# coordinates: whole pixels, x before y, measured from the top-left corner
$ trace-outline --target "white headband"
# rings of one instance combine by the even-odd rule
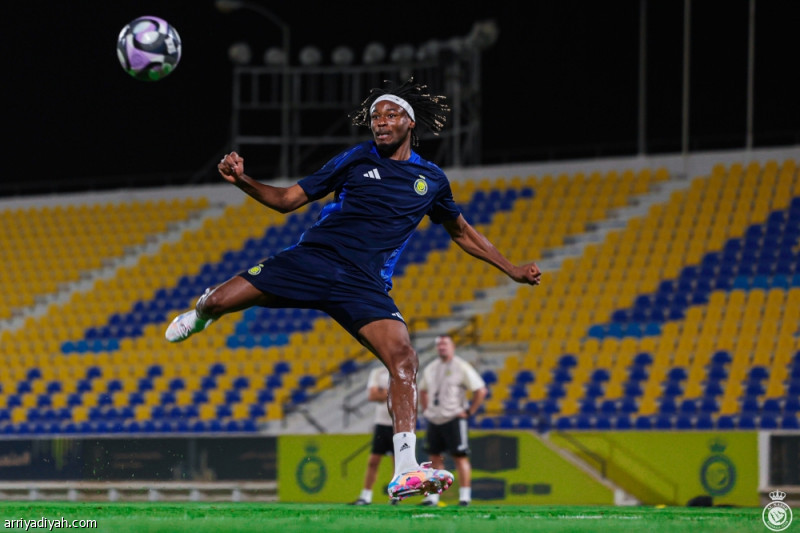
[[[394,103],[398,105],[404,109],[411,119],[413,121],[415,121],[415,115],[413,109],[409,103],[405,100],[395,95],[390,94],[386,94],[380,96],[375,100],[370,109],[370,114],[373,113],[378,102],[383,101],[389,101]]]

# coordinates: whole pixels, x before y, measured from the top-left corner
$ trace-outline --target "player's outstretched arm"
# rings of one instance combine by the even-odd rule
[[[235,185],[247,194],[259,202],[268,207],[282,213],[290,212],[308,203],[309,199],[305,192],[299,185],[295,184],[289,187],[277,187],[262,183],[250,177],[244,173],[244,160],[237,152],[232,152],[222,158],[218,166],[218,170],[223,179]]]
[[[490,241],[467,222],[461,214],[457,219],[444,222],[443,225],[453,241],[467,253],[493,265],[506,274],[516,282],[536,285],[540,283],[541,273],[537,265],[533,262],[518,266],[513,264],[504,256],[500,253]]]

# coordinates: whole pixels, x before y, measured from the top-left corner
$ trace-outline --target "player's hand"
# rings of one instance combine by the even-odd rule
[[[517,267],[511,276],[513,280],[519,283],[526,283],[532,285],[539,285],[541,282],[541,272],[536,264],[534,262]]]
[[[241,179],[241,177],[244,173],[244,160],[237,152],[232,152],[223,157],[218,165],[218,170],[223,178],[230,183],[235,183]]]

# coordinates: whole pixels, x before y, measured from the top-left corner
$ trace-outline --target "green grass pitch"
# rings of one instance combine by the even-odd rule
[[[120,533],[159,532],[280,532],[421,532],[434,531],[438,533],[595,532],[760,532],[768,531],[762,522],[760,508],[725,508],[541,506],[499,506],[476,503],[467,508],[452,506],[433,508],[419,507],[416,500],[408,500],[395,507],[381,502],[364,508],[338,504],[244,503],[194,503],[0,502],[0,518],[4,524],[13,519],[36,520],[43,517],[52,520],[95,520],[98,526],[93,531]],[[25,531],[20,527],[8,531]],[[43,531],[31,528],[27,531]]]

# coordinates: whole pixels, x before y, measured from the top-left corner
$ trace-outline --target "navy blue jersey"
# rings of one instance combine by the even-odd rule
[[[324,207],[317,222],[302,235],[300,243],[331,248],[375,280],[384,283],[386,290],[390,289],[393,270],[401,252],[423,217],[427,214],[435,224],[457,218],[460,212],[455,204],[447,177],[438,166],[425,160],[413,151],[409,160],[399,161],[381,157],[373,141],[366,141],[353,147],[333,158],[318,171],[302,179],[298,182],[311,200],[317,200],[334,191],[334,201]]]

